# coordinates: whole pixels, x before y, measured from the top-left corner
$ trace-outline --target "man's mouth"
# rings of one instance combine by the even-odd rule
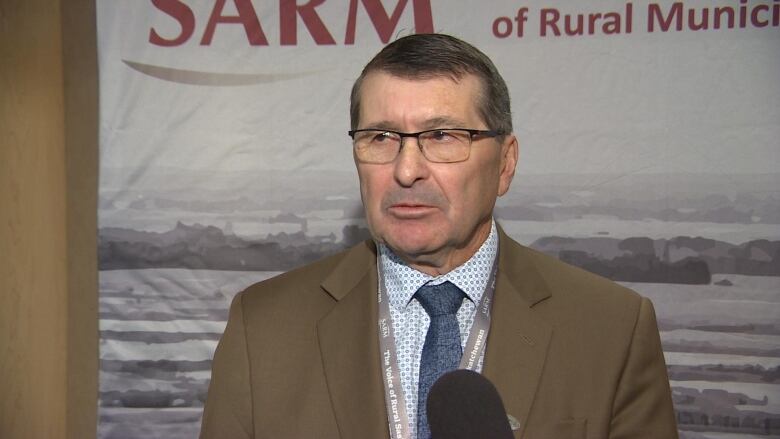
[[[388,212],[393,216],[400,219],[417,219],[426,216],[436,209],[436,207],[428,204],[409,202],[402,202],[398,203],[395,203],[388,207]]]

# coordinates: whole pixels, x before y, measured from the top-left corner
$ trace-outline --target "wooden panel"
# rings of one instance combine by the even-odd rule
[[[67,233],[68,311],[67,437],[73,439],[95,438],[97,419],[98,371],[98,298],[97,267],[98,105],[98,84],[95,0],[67,0],[62,9],[62,28],[64,67],[65,139],[67,187]]]
[[[69,130],[65,128],[65,97],[64,80],[68,77],[68,114],[87,107],[86,118],[92,120],[96,107],[95,74],[88,78],[94,84],[91,92],[73,82],[75,76],[63,77],[63,48],[60,3],[43,0],[3,0],[0,4],[0,390],[0,438],[25,438],[94,437],[97,363],[97,323],[94,260],[94,208],[95,180],[96,132],[96,121],[68,120]],[[91,68],[68,66],[71,74]],[[95,31],[93,23],[91,29],[81,29],[75,36]]]
[[[40,0],[2,2],[0,96],[0,205],[2,209],[0,227],[0,385],[4,392],[0,402],[0,435],[4,438],[40,438],[61,437],[66,427],[67,304],[64,128],[59,4]]]

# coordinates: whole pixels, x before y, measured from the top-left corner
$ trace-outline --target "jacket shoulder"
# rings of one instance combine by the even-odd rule
[[[322,284],[335,272],[348,270],[353,260],[373,260],[374,256],[372,242],[366,241],[355,246],[324,258],[251,285],[237,295],[235,300],[240,300],[245,311],[259,307],[266,308],[276,308],[287,305],[301,307],[335,303],[334,299],[327,293]]]
[[[641,296],[629,288],[604,277],[592,273],[585,270],[563,262],[554,257],[522,245],[510,239],[502,250],[510,253],[508,260],[515,261],[522,265],[526,266],[521,276],[535,273],[541,279],[539,283],[545,287],[554,302],[571,302],[591,306],[601,306],[608,305],[608,308],[639,308]]]

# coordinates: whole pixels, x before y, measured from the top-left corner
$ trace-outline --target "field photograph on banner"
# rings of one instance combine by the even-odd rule
[[[650,299],[655,306],[681,439],[780,438],[780,88],[780,4],[777,0],[653,2],[543,0],[474,2],[435,0],[266,1],[250,0],[150,0],[127,2],[97,1],[100,88],[99,275],[100,374],[98,438],[197,438],[215,348],[225,327],[231,298],[245,287],[371,239],[362,207],[349,130],[349,93],[364,64],[388,42],[413,33],[445,33],[472,43],[493,60],[509,86],[520,156],[512,189],[497,202],[496,222],[518,242],[619,283]]]

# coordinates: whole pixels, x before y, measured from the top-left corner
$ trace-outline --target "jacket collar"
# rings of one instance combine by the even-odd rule
[[[503,230],[499,230],[499,268],[493,305],[491,312],[491,329],[488,340],[483,369],[483,374],[496,386],[508,413],[520,421],[522,435],[546,360],[548,347],[552,337],[552,327],[545,321],[540,318],[534,308],[551,297],[551,293],[542,275],[533,263],[532,251],[518,244],[506,236]]]
[[[379,358],[380,354],[378,342],[378,315],[376,255],[376,248],[370,241],[350,250],[322,283],[322,288],[336,300],[337,304],[317,325],[318,337],[325,376],[340,436],[344,438],[390,438],[384,399],[384,391]]]

